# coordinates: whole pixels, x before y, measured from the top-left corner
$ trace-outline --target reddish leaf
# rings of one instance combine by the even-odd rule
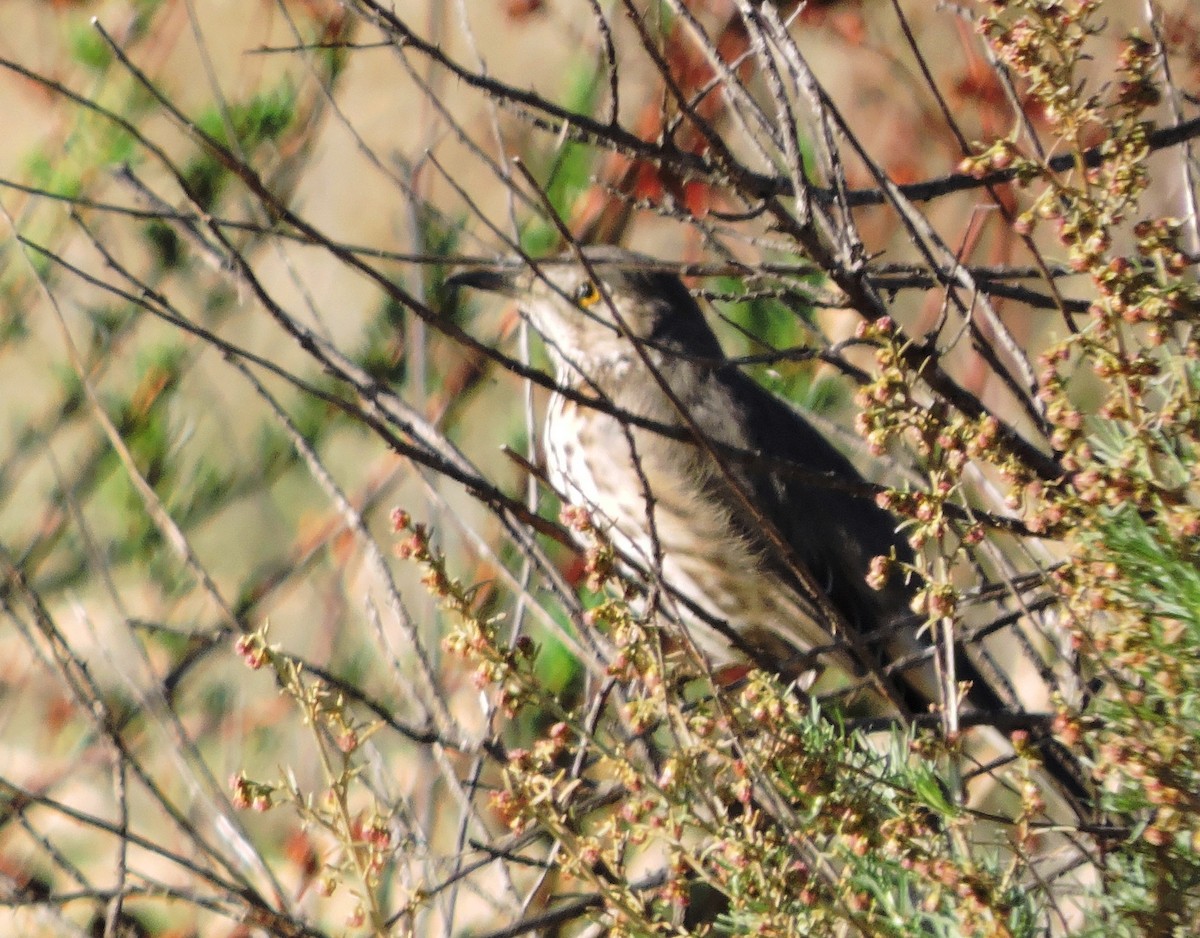
[[[514,21],[526,18],[542,11],[545,5],[544,0],[504,0],[503,9],[506,16]]]

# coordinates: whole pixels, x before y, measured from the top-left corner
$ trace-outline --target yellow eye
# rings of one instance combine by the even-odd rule
[[[600,292],[594,283],[590,281],[584,281],[577,286],[574,293],[574,299],[581,307],[589,307],[598,302],[601,298]]]

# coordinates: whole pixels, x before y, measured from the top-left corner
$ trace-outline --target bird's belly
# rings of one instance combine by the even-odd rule
[[[715,500],[696,466],[692,447],[641,431],[627,431],[615,420],[561,399],[546,422],[546,453],[551,482],[573,504],[589,509],[595,523],[621,552],[660,577],[667,594],[665,598],[694,641],[718,667],[742,658],[727,636],[687,607],[689,602],[775,656],[786,655],[785,646],[798,653],[828,642],[827,632],[818,625],[800,597],[764,564],[764,546],[750,542],[732,523],[728,507]],[[685,603],[672,599],[672,593],[684,598]]]

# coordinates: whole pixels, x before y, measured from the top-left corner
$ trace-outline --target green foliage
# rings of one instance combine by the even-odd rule
[[[1194,539],[1178,539],[1171,530],[1149,523],[1131,508],[1104,511],[1096,532],[1085,538],[1090,566],[1103,576],[1104,586],[1093,594],[1109,615],[1089,633],[1096,646],[1107,651],[1112,686],[1093,708],[1104,726],[1101,754],[1110,785],[1105,797],[1111,810],[1124,817],[1147,818],[1150,822],[1113,859],[1112,890],[1103,903],[1111,922],[1124,922],[1129,934],[1163,933],[1163,927],[1186,928],[1200,913],[1200,828],[1196,824],[1195,792],[1200,790],[1200,595],[1200,568]]]
[[[157,264],[164,270],[169,270],[177,268],[182,264],[184,257],[184,244],[180,236],[173,227],[158,221],[153,221],[146,224],[143,229],[143,236],[150,247]]]
[[[82,183],[77,174],[61,161],[42,151],[38,151],[29,155],[25,160],[24,173],[31,180],[31,184],[45,190],[70,197],[80,195]]]
[[[360,365],[376,380],[385,385],[400,385],[405,381],[407,365],[405,330],[405,308],[389,296],[367,327],[362,349],[355,356]]]
[[[262,144],[275,141],[290,127],[296,116],[296,95],[288,82],[284,82],[243,102],[235,103],[223,108],[213,107],[205,111],[195,119],[197,127],[207,136],[226,148],[232,147],[251,156]],[[182,175],[189,192],[199,208],[204,211],[213,210],[221,194],[233,178],[233,172],[212,151],[205,150],[194,155],[186,164]]]
[[[194,156],[183,169],[182,180],[190,198],[200,211],[212,211],[221,192],[229,180],[229,174],[216,157],[206,152]]]
[[[283,81],[274,87],[255,94],[246,100],[232,103],[223,108],[211,107],[196,117],[195,123],[204,134],[226,147],[233,145],[252,151],[263,143],[276,140],[290,126],[296,115],[296,94],[289,81]]]
[[[794,284],[751,294],[742,280],[730,277],[715,278],[714,291],[723,298],[721,307],[727,318],[738,330],[742,338],[741,353],[750,356],[769,354],[776,351],[811,351],[810,339],[816,326],[815,309],[801,291],[805,287],[817,286],[824,278],[811,275]],[[749,370],[764,385],[803,409],[816,413],[826,413],[845,402],[845,390],[839,381],[818,377],[818,368],[812,359],[793,361],[783,358],[771,364],[757,365]]]
[[[91,24],[77,21],[69,26],[71,54],[75,60],[86,67],[96,71],[105,71],[112,63],[114,57],[108,45]]]
[[[553,163],[545,172],[548,179],[545,189],[546,198],[559,219],[568,219],[576,199],[590,184],[597,158],[595,148],[567,139],[556,151]],[[562,105],[575,113],[592,115],[605,85],[605,75],[603,69],[594,64],[577,61],[569,67]],[[560,230],[552,223],[538,218],[528,224],[521,234],[521,248],[528,254],[535,257],[544,255],[555,249],[561,242]]]

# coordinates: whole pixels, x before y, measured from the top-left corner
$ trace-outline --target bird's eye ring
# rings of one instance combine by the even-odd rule
[[[574,292],[574,299],[581,307],[589,307],[596,304],[601,298],[601,294],[595,283],[589,280],[585,280],[578,285]]]

